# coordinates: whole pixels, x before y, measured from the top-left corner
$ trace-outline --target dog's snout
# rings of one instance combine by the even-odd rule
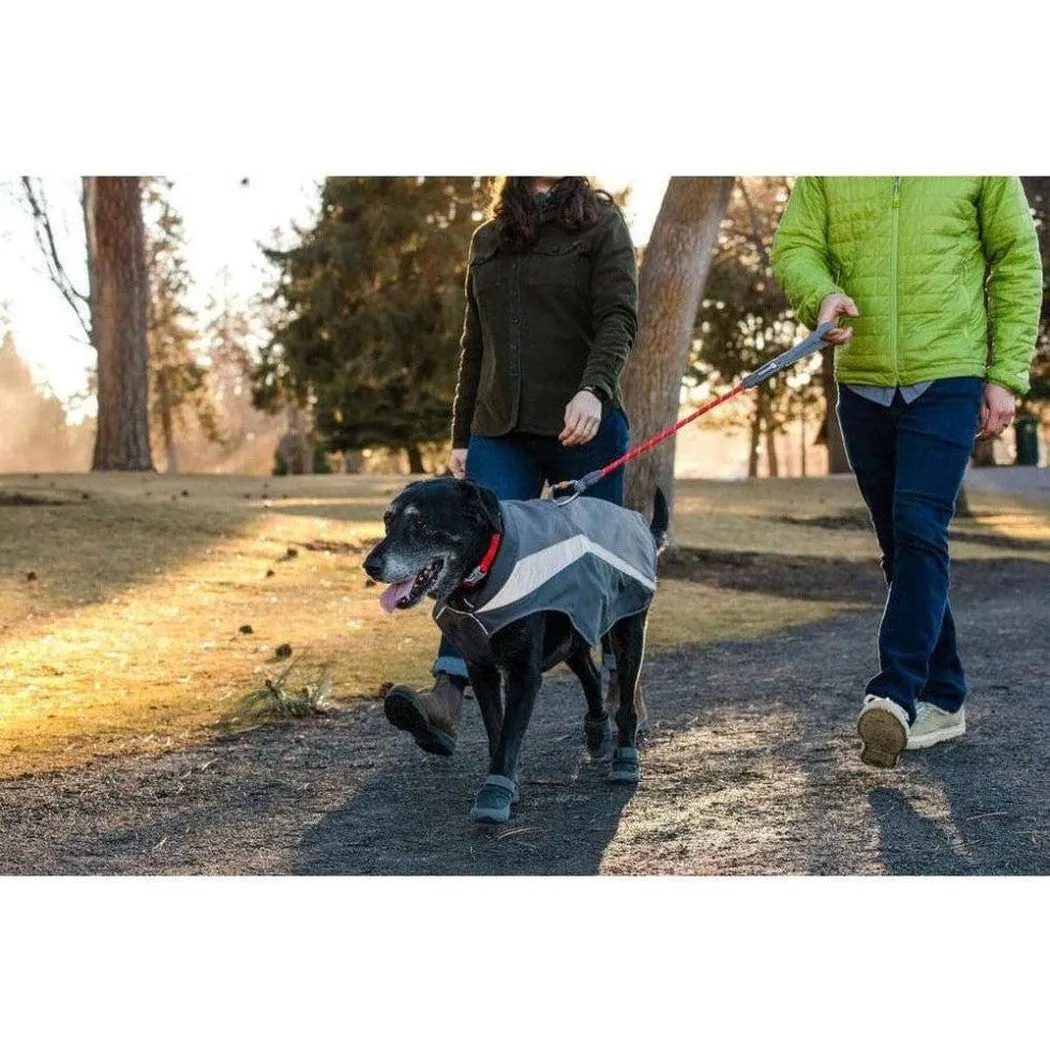
[[[364,561],[363,566],[365,573],[373,579],[380,579],[382,575],[384,558],[381,549],[381,545],[376,545],[368,555]]]

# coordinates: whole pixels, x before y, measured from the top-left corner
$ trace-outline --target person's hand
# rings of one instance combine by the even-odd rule
[[[580,390],[566,406],[564,418],[565,426],[559,437],[559,441],[566,446],[588,443],[595,435],[601,422],[601,402],[595,394],[587,390]]]
[[[986,438],[999,437],[1007,426],[1013,421],[1016,403],[1014,394],[998,384],[989,382],[985,384],[980,411],[980,429],[977,437]]]
[[[451,450],[448,462],[449,469],[454,477],[461,480],[465,478],[467,455],[467,448],[455,448]]]
[[[857,306],[850,297],[841,293],[833,293],[825,297],[821,304],[817,320],[817,326],[829,321],[837,322],[842,316],[855,317],[860,316]],[[843,345],[852,338],[853,330],[847,327],[835,327],[823,338],[833,345]]]

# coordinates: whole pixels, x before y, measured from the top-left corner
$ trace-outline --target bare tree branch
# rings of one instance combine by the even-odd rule
[[[749,213],[753,242],[763,262],[764,267],[771,272],[771,260],[765,244],[764,235],[765,231],[763,218],[758,212],[748,192],[744,177],[738,177],[737,184]]]
[[[74,286],[61,261],[52,229],[42,188],[38,192],[29,176],[21,176],[21,182],[24,195],[33,219],[34,236],[45,262],[51,280],[73,310],[89,344],[91,340],[90,311],[85,317],[85,307],[89,305],[89,299]]]

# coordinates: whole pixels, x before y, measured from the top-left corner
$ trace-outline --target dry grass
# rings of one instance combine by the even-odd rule
[[[384,681],[424,681],[437,638],[427,608],[385,617],[361,570],[362,554],[378,534],[382,508],[404,482],[398,478],[78,476],[0,477],[0,494],[19,493],[57,502],[24,506],[0,499],[0,647],[0,777],[83,763],[98,755],[159,749],[202,739],[237,716],[237,704],[288,665],[274,654],[278,646],[289,645],[304,682],[318,682],[328,666],[334,703],[375,696]],[[865,558],[873,555],[871,536],[856,530],[833,532],[776,520],[842,514],[860,506],[851,483],[816,479],[750,484],[686,481],[680,484],[676,522],[681,542],[700,546]],[[829,616],[839,605],[722,591],[676,579],[662,582],[649,636],[654,647],[747,636]],[[967,532],[1048,539],[1050,530],[1047,513],[1001,497],[975,496],[970,501],[982,516]],[[1002,550],[960,543],[958,556],[1001,556]]]

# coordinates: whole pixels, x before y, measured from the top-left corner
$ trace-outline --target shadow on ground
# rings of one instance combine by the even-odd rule
[[[876,559],[862,560],[812,555],[790,555],[683,547],[661,565],[661,577],[683,579],[727,589],[762,593],[774,596],[824,601],[884,604],[885,583]],[[1034,573],[1046,576],[1045,563],[1017,557],[953,561],[952,571],[954,594],[979,593],[981,588],[1010,591],[1019,594],[1027,584],[1029,565]]]
[[[467,815],[484,773],[484,740],[477,711],[469,711],[459,752],[452,761],[425,756],[387,724],[377,703],[365,703],[322,720],[263,727],[193,749],[96,763],[87,769],[0,782],[0,873],[201,874],[789,874],[1050,874],[1050,692],[1044,671],[1050,650],[1049,565],[1015,560],[980,563],[980,574],[960,573],[953,598],[972,687],[968,733],[962,741],[905,756],[895,771],[875,771],[859,764],[854,725],[863,683],[873,669],[876,607],[762,638],[653,654],[644,671],[654,730],[642,754],[643,780],[635,792],[611,785],[583,759],[580,737],[583,704],[575,681],[560,675],[547,680],[522,759],[523,800],[505,828],[478,828]]]

